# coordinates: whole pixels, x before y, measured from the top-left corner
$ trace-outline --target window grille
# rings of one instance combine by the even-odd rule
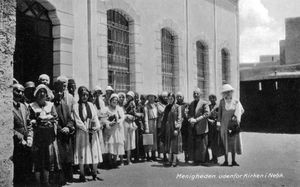
[[[173,92],[175,91],[174,78],[174,72],[175,48],[175,37],[166,29],[162,29],[161,32],[161,40],[162,60],[162,87],[164,91]]]
[[[207,52],[208,52],[206,47],[201,42],[197,42],[196,44],[197,50],[197,83],[198,89],[199,87],[202,93],[202,96],[205,96],[206,92],[206,85],[207,73],[206,75],[207,67]]]
[[[222,83],[225,84],[229,82],[229,73],[230,59],[229,59],[230,57],[228,52],[224,49],[221,50],[222,62]]]
[[[108,10],[107,13],[108,38],[108,84],[110,85],[118,92],[122,91],[123,92],[130,90],[130,68],[129,70],[130,59],[129,30],[129,23],[127,18],[123,15],[117,11],[113,10]]]

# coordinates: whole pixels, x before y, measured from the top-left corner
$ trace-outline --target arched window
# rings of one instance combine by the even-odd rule
[[[222,66],[222,83],[225,84],[229,82],[229,75],[230,61],[230,57],[229,53],[227,49],[223,49],[221,50]]]
[[[208,51],[207,46],[202,43],[203,42],[198,41],[196,44],[197,52],[197,87],[201,89],[202,95],[203,96],[205,97],[207,93],[207,75],[208,57]]]
[[[121,13],[117,11],[113,10],[107,10],[108,41],[108,84],[112,86],[117,91],[126,91],[130,90],[130,74],[129,67],[130,63],[129,42],[129,23],[127,18]]]
[[[164,91],[174,92],[175,91],[174,78],[174,71],[175,51],[175,38],[173,34],[166,29],[162,29],[161,32],[161,38],[162,66],[162,87]]]

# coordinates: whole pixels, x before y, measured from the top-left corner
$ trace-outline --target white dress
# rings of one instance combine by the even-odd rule
[[[124,113],[122,108],[118,106],[114,109],[110,107],[106,107],[103,112],[107,116],[101,120],[106,126],[103,135],[105,148],[108,154],[109,153],[115,155],[123,155],[125,154],[124,145],[125,141],[124,132],[123,120],[124,122]],[[109,122],[108,120],[108,116],[113,116],[111,115],[116,115],[118,119],[119,124],[118,122],[115,126],[108,128],[107,127]]]
[[[88,102],[88,104],[91,110],[92,115],[92,119],[86,119],[87,118],[87,113],[85,105],[83,105],[83,118],[87,120],[83,122],[80,117],[79,114],[79,105],[77,102],[73,107],[74,114],[74,118],[76,125],[77,128],[76,133],[76,140],[74,156],[74,163],[77,164],[97,164],[101,162],[102,162],[102,155],[99,137],[98,136],[98,130],[100,129],[100,125],[97,114],[96,110],[92,103]],[[97,130],[97,131],[92,131],[91,134],[85,131],[90,128],[91,125],[95,126]],[[90,135],[92,135],[92,137],[90,140]]]

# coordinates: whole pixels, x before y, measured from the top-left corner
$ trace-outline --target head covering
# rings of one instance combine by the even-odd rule
[[[35,87],[35,83],[31,81],[29,81],[25,83],[25,88],[34,88]]]
[[[75,80],[73,79],[68,79],[68,84],[75,84]]]
[[[57,81],[63,82],[64,83],[68,83],[68,78],[66,76],[62,75],[58,77],[57,76]]]
[[[118,95],[115,93],[114,93],[110,96],[109,100],[110,102],[113,98],[117,97],[115,98],[119,99]]]
[[[48,83],[50,82],[50,77],[46,74],[41,74],[38,79],[40,81],[41,79],[45,79],[49,82]]]
[[[36,93],[37,94],[39,90],[44,89],[46,90],[48,96],[52,95],[51,94],[51,93],[50,89],[46,86],[47,85],[41,84],[37,86],[34,92],[34,96],[36,97]]]
[[[154,92],[150,92],[147,96],[147,99],[150,95],[151,96],[157,97],[157,96]]]
[[[80,97],[83,93],[84,92],[90,93],[89,92],[89,90],[84,86],[80,86],[78,89],[78,94]]]
[[[15,84],[13,84],[13,90],[17,89],[23,91],[24,91],[24,88],[21,84],[17,83]]]
[[[234,91],[234,88],[229,84],[224,84],[222,87],[222,92],[221,90],[222,93],[230,91]]]
[[[102,93],[102,88],[101,87],[97,85],[96,87],[95,85],[94,91],[101,91]]]
[[[176,96],[179,96],[184,97],[182,91],[181,93],[180,91],[176,93]]]
[[[114,91],[114,90],[111,86],[107,86],[105,90],[106,91]]]
[[[199,93],[200,95],[201,91],[200,88],[195,88],[193,92],[194,93]]]
[[[123,92],[119,92],[118,95],[119,98],[121,95],[125,97],[126,97],[126,94]]]
[[[128,91],[126,95],[131,96],[133,98],[135,98],[135,93],[132,91]]]
[[[168,96],[168,92],[167,91],[163,91],[161,95],[163,97]]]

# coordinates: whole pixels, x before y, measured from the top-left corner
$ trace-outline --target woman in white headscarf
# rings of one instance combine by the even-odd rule
[[[220,131],[221,137],[224,147],[225,153],[224,151],[225,160],[222,166],[228,166],[228,153],[231,152],[232,158],[232,166],[239,166],[235,159],[236,154],[240,154],[242,153],[242,149],[240,133],[238,132],[234,133],[233,131],[239,128],[241,120],[241,117],[244,111],[244,110],[241,104],[238,100],[234,99],[233,96],[234,89],[231,85],[227,84],[225,84],[222,88],[222,92],[223,98],[220,102],[218,114],[218,119],[217,126],[221,127],[220,128]]]

